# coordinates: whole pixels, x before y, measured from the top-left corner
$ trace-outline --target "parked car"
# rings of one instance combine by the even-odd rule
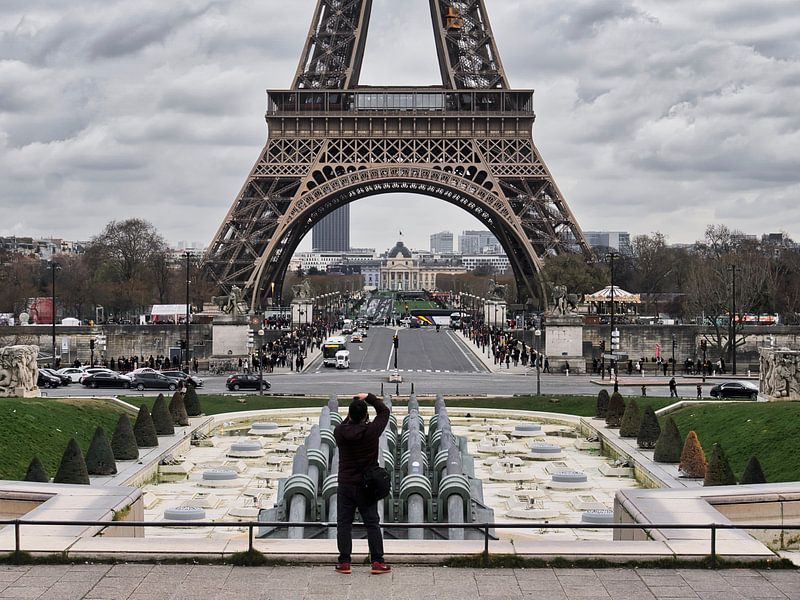
[[[758,395],[758,388],[754,385],[748,382],[740,382],[727,382],[714,386],[710,391],[711,397],[728,398],[743,398],[756,399]]]
[[[55,388],[61,386],[61,379],[58,377],[49,374],[40,369],[38,373],[37,382],[38,387],[43,388]]]
[[[227,388],[232,391],[237,391],[241,389],[259,389],[259,376],[250,374],[234,374],[227,378],[226,383]],[[261,380],[262,386],[262,390],[267,390],[271,388],[271,384],[266,380]]]
[[[72,367],[68,367],[57,370],[57,372],[62,375],[69,377],[71,382],[75,383],[79,383],[81,378],[85,373],[84,369]]]
[[[128,389],[131,385],[131,378],[112,371],[103,371],[101,372],[96,372],[85,377],[81,380],[81,384],[94,389],[102,387],[113,388],[119,388]]]
[[[176,379],[168,377],[160,373],[147,373],[139,373],[131,376],[130,387],[141,391],[145,389],[166,389],[172,391],[176,390],[181,383]]]
[[[83,367],[83,374],[79,378],[79,382],[82,383],[88,376],[99,373],[117,373],[105,367]]]
[[[72,381],[70,377],[52,369],[48,368],[41,368],[39,372],[44,371],[46,374],[59,379],[61,385],[65,386],[69,385]]]
[[[202,387],[204,380],[195,375],[191,375],[179,370],[167,370],[160,373],[171,378],[176,379],[194,387]]]

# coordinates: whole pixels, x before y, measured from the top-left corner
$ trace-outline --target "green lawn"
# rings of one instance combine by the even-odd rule
[[[800,402],[778,402],[776,403],[718,404],[684,408],[673,415],[683,437],[692,429],[696,432],[708,457],[715,442],[721,443],[730,459],[734,473],[740,478],[750,456],[755,454],[761,463],[768,482],[800,481],[800,454],[796,450],[800,434]]]
[[[34,455],[38,455],[50,477],[54,476],[67,443],[71,437],[75,437],[85,454],[97,426],[103,426],[110,439],[121,409],[107,403],[90,399],[32,399],[0,398],[0,431],[3,437],[0,455],[0,479],[20,480],[24,478],[29,463]]]

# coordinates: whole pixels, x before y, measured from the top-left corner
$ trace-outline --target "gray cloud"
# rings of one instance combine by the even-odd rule
[[[120,0],[5,0],[0,6],[0,168],[3,178],[0,232],[86,239],[110,220],[139,215],[154,220],[169,240],[210,240],[252,165],[266,137],[264,89],[289,87],[314,8],[314,0],[191,0],[124,2]],[[794,0],[670,0],[486,0],[509,79],[514,86],[536,88],[536,142],[584,229],[627,229],[634,233],[662,230],[674,241],[693,241],[711,221],[754,233],[782,229],[800,239],[800,112],[800,5]],[[362,84],[429,85],[440,79],[426,1],[375,0]],[[391,245],[400,228],[411,246],[426,247],[429,233],[447,228],[455,232],[480,226],[470,215],[442,202],[416,196],[394,195],[361,200],[353,206],[353,244],[381,248]],[[70,207],[55,220],[53,208]]]

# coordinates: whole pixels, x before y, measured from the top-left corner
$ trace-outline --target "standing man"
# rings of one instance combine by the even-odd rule
[[[384,561],[383,542],[378,511],[378,501],[368,497],[364,485],[364,476],[368,468],[378,465],[379,439],[389,420],[390,410],[381,399],[372,394],[362,393],[354,396],[349,408],[347,418],[335,428],[334,434],[339,452],[339,462],[337,504],[337,542],[339,554],[336,573],[351,574],[352,528],[355,511],[357,507],[367,531],[372,574],[388,573],[392,570]],[[368,413],[368,404],[376,410],[376,419],[370,423]]]
[[[676,381],[674,377],[672,377],[669,382],[670,397],[678,397],[677,390],[677,386]]]

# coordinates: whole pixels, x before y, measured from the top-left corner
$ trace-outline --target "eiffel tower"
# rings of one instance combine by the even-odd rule
[[[224,291],[240,286],[252,310],[281,298],[283,280],[294,251],[312,227],[326,215],[350,202],[378,194],[399,192],[423,194],[452,203],[478,218],[496,237],[508,255],[516,281],[518,302],[538,297],[540,307],[548,304],[540,275],[546,257],[578,249],[588,258],[594,257],[575,218],[533,142],[533,90],[510,90],[490,25],[485,0],[429,0],[442,82],[442,87],[359,87],[359,80],[373,0],[319,0],[292,87],[267,92],[268,141],[204,256],[204,273]]]

